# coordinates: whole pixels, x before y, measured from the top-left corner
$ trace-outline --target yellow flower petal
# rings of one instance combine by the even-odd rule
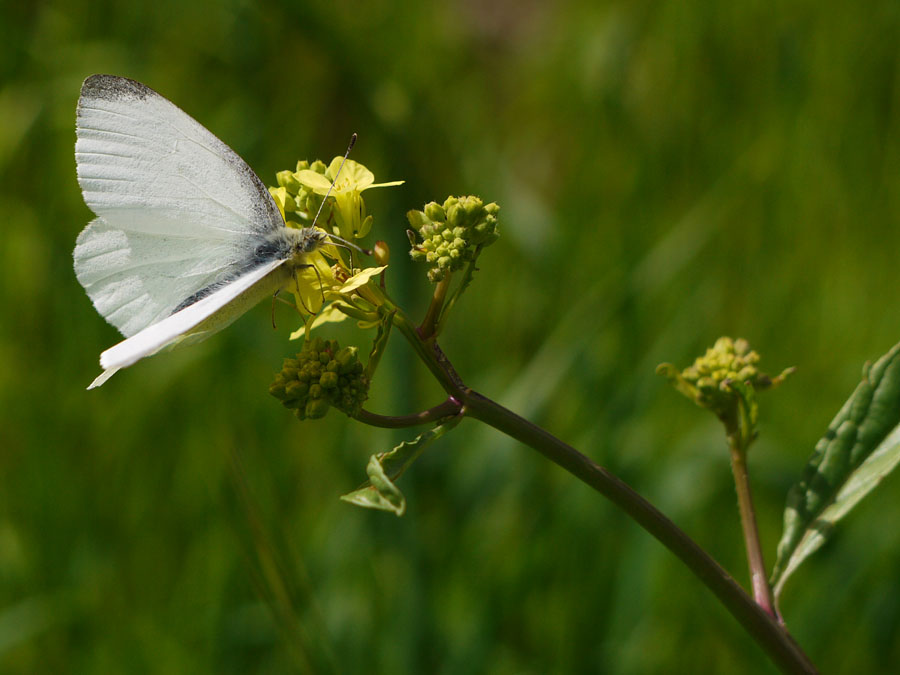
[[[372,184],[360,189],[361,191],[373,188],[385,187],[398,186],[403,184],[406,182],[401,180],[402,181],[393,181],[382,183]]]
[[[381,273],[388,266],[384,266],[364,269],[346,281],[338,291],[339,293],[346,294],[355,290],[366,284],[372,277]]]
[[[335,188],[342,190],[354,190],[361,191],[365,189],[374,182],[374,174],[363,165],[351,159],[347,159],[342,168]],[[326,175],[334,178],[337,174],[339,168],[344,160],[340,156],[334,158],[326,171]]]
[[[340,303],[333,303],[327,307],[317,315],[310,325],[310,330],[326,323],[334,323],[342,321],[349,317],[338,309]],[[290,339],[293,340],[305,336],[305,327],[302,327],[290,334]]]
[[[331,181],[323,175],[311,170],[307,169],[296,172],[295,176],[299,182],[316,193],[324,196],[331,187]]]
[[[274,188],[269,187],[269,191],[281,214],[283,221],[285,218],[285,207],[284,209],[285,202],[288,197],[286,188],[282,187]]]

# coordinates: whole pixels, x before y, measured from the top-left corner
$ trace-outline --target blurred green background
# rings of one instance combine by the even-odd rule
[[[139,363],[95,392],[83,389],[98,372],[97,355],[119,338],[94,310],[71,270],[74,237],[92,216],[79,195],[73,153],[75,106],[82,79],[97,71],[129,76],[156,88],[234,148],[268,184],[300,158],[332,158],[359,132],[355,156],[382,180],[406,179],[401,187],[366,194],[378,235],[393,246],[390,292],[415,315],[424,311],[430,290],[405,257],[404,212],[450,194],[474,193],[501,204],[502,238],[488,253],[441,344],[468,383],[575,445],[648,496],[743,582],[748,578],[724,442],[716,421],[673,392],[653,371],[661,360],[686,365],[722,334],[747,337],[772,373],[796,364],[797,375],[762,400],[762,435],[750,459],[764,547],[771,565],[786,493],[828,422],[858,381],[860,367],[900,340],[896,297],[900,235],[900,3],[633,2],[271,3],[175,0],[135,3],[0,3],[0,200],[5,215],[0,255],[0,665],[2,673],[196,673],[369,672],[388,673],[773,672],[767,658],[680,562],[611,505],[527,448],[469,421],[425,454],[400,483],[410,504],[405,518],[356,509],[336,499],[362,482],[367,457],[409,436],[365,427],[332,412],[325,420],[300,424],[266,392],[296,321],[282,311],[276,333],[263,306],[203,345]],[[900,497],[893,477],[862,505],[789,585],[783,607],[789,626],[814,661],[830,672],[890,672],[900,666]],[[385,415],[412,412],[437,403],[441,394],[396,335],[368,406]],[[366,346],[370,337],[342,328],[336,336]]]

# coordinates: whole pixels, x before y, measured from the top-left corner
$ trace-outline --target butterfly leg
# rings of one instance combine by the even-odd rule
[[[300,291],[300,287],[299,278],[297,270],[304,268],[312,268],[316,274],[319,281],[323,306],[325,302],[324,285],[322,281],[321,275],[315,265],[309,264],[304,264],[298,265],[294,268],[294,278],[297,289],[297,297],[303,307],[310,315],[316,314],[308,308],[303,301]]]
[[[275,303],[280,289],[276,290],[272,297],[271,312],[271,320],[273,329],[277,329],[275,318]]]

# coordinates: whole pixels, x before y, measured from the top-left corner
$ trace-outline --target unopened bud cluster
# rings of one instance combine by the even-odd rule
[[[270,393],[281,401],[285,407],[294,410],[299,419],[315,419],[323,417],[332,405],[350,416],[355,415],[367,397],[368,381],[356,347],[340,348],[338,342],[317,337],[306,341],[302,350],[295,358],[285,359],[281,372],[277,374],[269,389]]]
[[[693,365],[682,371],[682,378],[693,383],[701,390],[718,390],[725,383],[732,381],[743,382],[755,387],[760,374],[756,366],[760,358],[757,352],[750,350],[748,342],[743,339],[733,340],[729,337],[720,337],[713,347],[707,349],[705,354],[697,358]]]
[[[733,340],[729,337],[722,337],[702,356],[698,357],[692,365],[680,372],[673,364],[663,363],[657,369],[658,373],[669,378],[675,388],[702,407],[710,409],[723,419],[733,417],[738,402],[746,397],[745,387],[753,393],[779,385],[795,368],[788,368],[776,377],[772,377],[756,368],[760,358],[744,339]]]
[[[480,249],[496,241],[499,236],[497,229],[497,215],[500,207],[495,203],[483,204],[482,200],[473,196],[459,197],[449,197],[442,206],[433,201],[426,205],[423,211],[414,210],[407,213],[407,217],[418,238],[411,235],[411,256],[414,261],[424,261],[432,265],[427,274],[431,282],[441,281],[448,273],[462,268],[464,264],[474,259]]]
[[[295,214],[299,218],[305,220],[311,220],[318,210],[322,202],[323,197],[302,184],[298,179],[299,171],[310,170],[326,176],[327,165],[321,161],[317,160],[311,163],[304,160],[298,162],[296,171],[285,170],[278,172],[276,176],[278,187],[286,189],[280,195],[283,200],[283,205],[286,218],[290,218],[290,214]],[[320,216],[320,222],[327,222],[331,212],[331,204],[326,204]]]

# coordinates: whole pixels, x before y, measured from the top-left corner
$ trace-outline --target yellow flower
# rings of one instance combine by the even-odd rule
[[[326,294],[341,285],[334,277],[331,267],[326,258],[321,255],[321,249],[314,253],[310,254],[307,261],[310,266],[298,268],[294,279],[287,289],[294,294],[298,309],[304,314],[318,314],[326,301]]]
[[[365,205],[361,193],[367,189],[400,185],[404,181],[395,181],[375,184],[373,173],[361,164],[349,159],[345,160],[341,157],[335,157],[323,174],[310,169],[302,169],[293,174],[294,178],[307,189],[322,197],[329,193],[334,198],[336,207],[334,211],[336,222],[340,235],[346,239],[360,238],[366,235],[371,227],[372,218],[366,215]],[[338,180],[331,187],[336,175]]]
[[[337,282],[329,269],[328,279],[331,285],[325,286],[326,302],[332,302],[323,310],[321,289],[315,298],[309,298],[306,294],[302,296],[308,308],[313,309],[316,316],[311,325],[311,329],[325,323],[338,322],[348,319],[348,315],[338,308],[342,305],[346,307],[355,291],[368,283],[373,278],[385,270],[387,266],[364,268],[342,283]],[[290,339],[297,339],[305,335],[305,326],[291,334]],[[309,270],[309,274],[315,277],[315,273]],[[308,280],[308,276],[303,278],[304,282]],[[306,284],[301,284],[301,288],[305,288]],[[347,302],[340,302],[346,299]]]

